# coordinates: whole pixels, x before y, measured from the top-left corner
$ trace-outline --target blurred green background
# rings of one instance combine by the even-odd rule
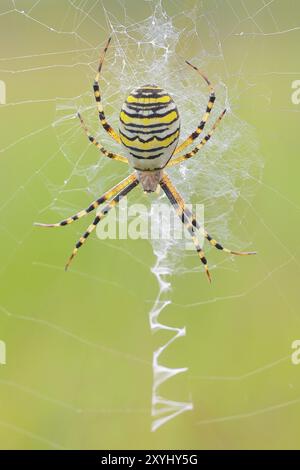
[[[7,365],[0,365],[0,448],[36,449],[45,448],[99,449],[136,448],[198,449],[299,448],[300,388],[300,367],[291,363],[291,343],[300,337],[299,304],[299,105],[291,103],[292,81],[300,79],[299,28],[300,3],[295,0],[164,1],[161,6],[170,19],[178,17],[178,28],[191,28],[190,17],[199,41],[191,41],[191,56],[217,45],[224,59],[223,68],[206,71],[223,78],[236,115],[255,128],[257,140],[265,167],[262,180],[255,183],[255,196],[248,205],[241,199],[242,222],[232,219],[231,230],[240,239],[251,240],[259,255],[255,258],[229,261],[226,268],[213,270],[214,283],[208,286],[195,255],[182,262],[200,270],[172,276],[172,303],[162,313],[161,320],[175,326],[186,326],[186,336],[173,344],[163,357],[163,363],[175,367],[189,367],[188,372],[170,380],[162,388],[161,393],[173,400],[193,401],[193,410],[182,414],[151,433],[152,356],[154,350],[170,338],[167,334],[152,335],[149,326],[149,310],[158,292],[157,282],[151,271],[155,258],[150,244],[144,240],[118,240],[103,243],[92,236],[67,275],[63,269],[64,263],[78,237],[88,224],[86,219],[67,229],[45,231],[32,228],[33,221],[55,221],[85,206],[93,198],[86,190],[85,178],[72,180],[63,195],[64,180],[69,178],[74,162],[61,153],[62,132],[51,126],[57,117],[57,105],[86,93],[92,105],[91,86],[99,49],[109,34],[111,18],[141,22],[152,15],[158,2],[114,1],[2,0],[0,7],[0,78],[7,86],[6,105],[1,105],[0,194],[1,225],[0,338],[7,346]],[[114,184],[127,170],[110,161],[100,172],[107,184]],[[98,155],[81,137],[80,148],[74,146],[71,156],[88,148],[86,164],[95,165]],[[208,249],[210,264],[218,263],[223,254]],[[92,61],[78,59],[78,49],[85,49]]]

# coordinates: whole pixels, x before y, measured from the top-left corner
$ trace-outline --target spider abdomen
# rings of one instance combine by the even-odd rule
[[[164,168],[171,157],[177,145],[180,131],[180,122],[177,108],[171,96],[158,86],[152,85],[146,85],[132,91],[121,108],[119,131],[121,141],[126,151],[126,155],[131,165],[136,169],[142,171],[152,171]]]

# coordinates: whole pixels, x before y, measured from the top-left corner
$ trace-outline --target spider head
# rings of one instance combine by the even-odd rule
[[[137,171],[137,177],[145,192],[149,193],[157,191],[159,183],[162,177],[162,170],[154,170],[152,171]]]

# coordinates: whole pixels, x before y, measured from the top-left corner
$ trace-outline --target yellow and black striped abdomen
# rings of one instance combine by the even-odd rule
[[[121,108],[119,130],[121,142],[126,150],[126,154],[131,165],[136,169],[142,171],[149,171],[163,168],[167,163],[171,157],[178,143],[180,128],[180,122],[177,108],[171,96],[158,86],[152,85],[146,85],[132,91]]]

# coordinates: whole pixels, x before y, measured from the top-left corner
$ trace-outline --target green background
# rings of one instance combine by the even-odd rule
[[[193,401],[194,408],[172,420],[153,433],[151,429],[152,352],[171,337],[166,334],[151,335],[148,312],[158,292],[157,282],[150,269],[155,261],[151,246],[147,241],[119,240],[102,243],[92,236],[67,275],[62,269],[75,241],[88,224],[86,219],[66,229],[45,231],[32,228],[33,221],[55,221],[85,206],[93,198],[86,190],[86,179],[71,179],[71,192],[60,193],[76,159],[70,161],[60,152],[63,133],[51,125],[57,117],[56,106],[84,93],[92,106],[91,86],[99,50],[110,30],[106,13],[122,22],[126,12],[135,23],[148,18],[155,7],[155,2],[114,1],[110,2],[76,1],[17,1],[0,0],[0,77],[7,85],[7,104],[0,106],[1,125],[0,174],[1,245],[0,284],[0,338],[7,346],[7,365],[0,365],[0,448],[96,448],[100,449],[155,448],[176,449],[299,448],[300,386],[300,366],[291,364],[292,342],[300,337],[299,304],[299,105],[291,104],[292,81],[300,78],[299,37],[300,4],[296,1],[238,0],[196,2],[198,8],[194,22],[199,40],[191,43],[191,56],[219,40],[226,67],[215,69],[212,61],[207,72],[222,78],[236,114],[255,128],[259,150],[265,165],[262,179],[254,184],[255,194],[248,206],[241,197],[236,210],[243,214],[240,224],[235,216],[228,222],[232,233],[242,241],[244,236],[259,253],[257,258],[229,260],[224,269],[212,270],[214,283],[208,286],[195,255],[181,261],[190,267],[185,275],[172,275],[172,304],[163,311],[161,320],[175,326],[186,326],[186,336],[173,344],[163,357],[163,362],[174,367],[189,367],[188,372],[170,380],[161,390],[163,395],[175,400]],[[115,184],[126,172],[120,163],[108,162],[97,175],[105,177],[105,184]],[[165,1],[162,5],[170,19],[184,11],[191,12],[195,1]],[[87,47],[91,63],[77,61],[77,50]],[[98,157],[95,149],[89,148],[84,165],[94,165]],[[210,265],[217,264],[224,254],[207,249]],[[83,136],[68,154],[72,156],[88,146]],[[182,15],[180,28],[190,27],[187,16]]]

